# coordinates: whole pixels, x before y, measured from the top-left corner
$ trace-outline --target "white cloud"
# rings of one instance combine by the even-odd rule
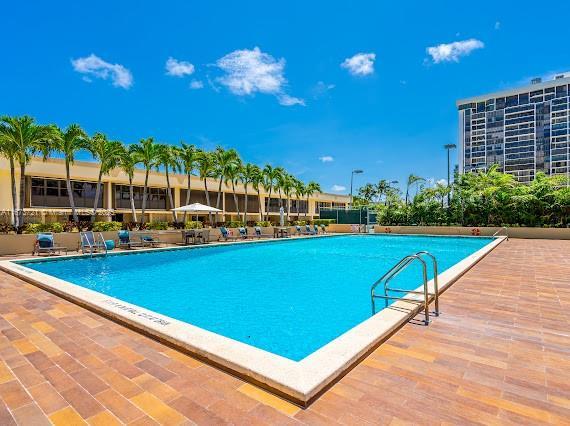
[[[329,155],[326,155],[324,156],[319,157],[319,160],[324,163],[331,162],[335,161],[333,157]]]
[[[133,83],[133,77],[131,71],[119,64],[112,64],[105,61],[99,57],[93,54],[92,55],[71,60],[74,70],[84,75],[84,81],[91,82],[91,77],[99,78],[104,80],[111,79],[113,86],[129,89]]]
[[[341,67],[347,69],[352,75],[363,76],[371,74],[374,72],[374,62],[376,58],[375,53],[358,53],[353,56],[349,58],[347,58],[341,63]]]
[[[182,77],[193,74],[195,69],[194,65],[189,62],[184,61],[180,61],[172,57],[169,57],[165,64],[166,74],[172,76],[178,77]]]
[[[239,50],[234,51],[217,60],[216,64],[225,74],[217,79],[218,82],[225,86],[234,94],[240,96],[254,95],[257,92],[272,95],[276,97],[281,105],[287,106],[298,105],[304,105],[303,99],[298,98],[288,95],[285,91],[287,81],[284,75],[284,70],[286,62],[284,58],[278,60],[268,54],[263,52],[257,47],[251,50],[247,49]]]
[[[346,189],[346,187],[345,186],[334,184],[331,188],[332,191],[337,192],[345,191]]]
[[[190,84],[190,88],[195,90],[198,89],[202,89],[204,86],[203,82],[199,80],[192,80]]]
[[[447,186],[447,180],[445,179],[440,179],[436,182],[438,185]]]
[[[483,48],[485,44],[481,41],[476,39],[470,39],[462,41],[458,41],[446,44],[442,44],[426,48],[427,52],[431,57],[434,63],[449,62],[451,61],[458,62],[460,57],[469,55],[474,50]]]
[[[328,92],[336,87],[336,86],[337,85],[328,83],[330,84],[325,83],[322,81],[318,81],[311,91],[314,99],[318,99],[323,97],[327,95]]]
[[[499,30],[501,27],[501,23],[500,21],[496,21],[494,27],[495,30]]]

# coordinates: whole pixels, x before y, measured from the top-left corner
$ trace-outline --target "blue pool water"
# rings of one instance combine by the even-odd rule
[[[220,334],[296,361],[300,360],[371,316],[370,286],[403,256],[426,249],[438,258],[440,273],[489,243],[489,238],[361,235],[302,239],[252,244],[245,244],[88,258],[22,263],[27,267]],[[398,287],[412,289],[422,284],[418,265],[406,270],[394,280]]]

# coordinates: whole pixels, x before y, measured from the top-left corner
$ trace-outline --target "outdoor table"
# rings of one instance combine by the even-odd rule
[[[287,227],[275,227],[274,230],[274,237],[277,238],[284,238],[289,236],[289,228]]]
[[[190,237],[192,240],[192,244],[196,244],[196,239],[201,239],[203,243],[207,243],[209,240],[209,230],[205,229],[193,229],[189,230],[184,230],[183,233],[184,243],[188,246],[189,242]]]

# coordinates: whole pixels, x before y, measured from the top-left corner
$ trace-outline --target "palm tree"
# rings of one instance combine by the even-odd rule
[[[197,162],[197,166],[200,179],[202,179],[204,183],[204,187],[206,202],[208,206],[211,206],[208,188],[207,183],[207,179],[213,177],[215,172],[215,167],[213,155],[211,153],[204,151],[197,151],[196,156]],[[210,211],[209,218],[210,224],[212,224],[212,214]]]
[[[285,177],[287,174],[283,167],[278,167],[274,169],[275,172],[274,189],[279,195],[279,206],[281,209],[282,205],[282,190],[283,184]]]
[[[139,145],[133,145],[132,148],[137,163],[141,163],[145,170],[145,178],[143,190],[143,196],[141,208],[141,224],[145,224],[145,213],[147,197],[149,172],[156,166],[157,154],[157,146],[154,142],[153,138],[151,137],[145,139],[141,139]]]
[[[319,184],[313,181],[310,181],[306,186],[305,190],[304,192],[307,197],[307,214],[309,211],[309,197],[315,193],[318,192],[322,192],[321,188]]]
[[[235,189],[235,183],[240,180],[240,177],[243,165],[242,164],[238,157],[238,162],[232,165],[227,169],[225,178],[225,182],[226,186],[230,181],[231,183],[232,189],[234,202],[238,218],[239,220],[240,213],[237,195]]]
[[[378,194],[378,191],[377,186],[370,183],[368,183],[358,189],[358,196],[363,199],[368,203],[371,203]]]
[[[409,191],[412,186],[425,181],[425,179],[419,176],[412,174],[411,173],[408,177],[407,181],[405,199],[405,205],[408,205],[409,195]]]
[[[58,137],[54,139],[51,148],[53,151],[64,154],[66,174],[66,187],[69,199],[69,204],[72,211],[73,222],[77,224],[79,220],[77,215],[71,182],[70,173],[70,165],[74,163],[76,152],[85,149],[89,149],[90,145],[89,138],[82,128],[77,124],[71,124],[64,131],[58,128]]]
[[[156,167],[158,171],[161,166],[164,167],[167,186],[167,193],[170,206],[173,217],[173,222],[177,224],[177,218],[176,211],[174,210],[174,203],[170,183],[169,172],[171,168],[175,172],[179,170],[180,166],[176,148],[170,145],[165,144],[157,145],[156,160]]]
[[[299,220],[300,216],[300,205],[301,197],[303,197],[305,193],[305,188],[306,188],[304,184],[301,180],[295,178],[294,183],[294,189],[296,197],[297,202],[296,205],[296,210],[297,220]]]
[[[244,224],[247,224],[248,190],[249,183],[257,190],[259,195],[259,184],[262,180],[261,171],[258,166],[248,163],[241,168],[241,172],[239,178],[244,187],[245,197],[245,201],[243,219]],[[260,213],[261,213],[261,205],[259,205]]]
[[[119,160],[119,167],[127,174],[129,181],[129,192],[130,202],[132,217],[132,221],[136,223],[138,222],[136,212],[134,197],[133,183],[134,175],[135,170],[137,161],[135,153],[132,145],[128,147],[124,147]]]
[[[386,196],[389,189],[390,185],[390,184],[387,180],[383,179],[381,180],[380,180],[376,186],[376,189],[379,203],[383,195]],[[384,201],[384,205],[386,205],[387,199],[386,201],[386,197],[385,197]]]
[[[266,190],[268,191],[268,195],[266,203],[266,220],[269,221],[269,211],[271,196],[272,191],[276,183],[276,180],[280,172],[278,169],[274,168],[269,164],[264,167],[262,172],[264,180],[263,184]]]
[[[25,181],[25,169],[31,158],[34,154],[40,151],[47,155],[51,143],[57,136],[57,129],[53,126],[38,125],[32,117],[28,116],[15,117],[3,116],[0,120],[0,130],[1,138],[3,142],[13,154],[14,162],[19,164],[20,174],[20,186],[19,199],[16,216],[17,220],[16,226],[20,229],[24,224]]]
[[[260,189],[264,182],[264,175],[262,170],[258,166],[254,166],[255,168],[252,174],[252,187],[256,190],[258,198],[258,208],[259,218],[261,222],[263,219],[262,203],[262,199]]]
[[[217,147],[213,153],[213,157],[215,166],[215,177],[219,180],[219,184],[216,204],[216,208],[219,210],[222,193],[222,185],[225,181],[225,177],[230,173],[232,168],[239,162],[239,157],[237,151],[233,149],[226,150],[221,147]],[[222,204],[222,213],[225,218],[225,210]],[[216,215],[216,222],[217,220],[217,213]]]
[[[290,200],[291,194],[295,187],[295,182],[293,176],[286,173],[282,176],[280,188],[286,196],[286,203],[287,207],[286,210],[286,214],[287,222],[289,222],[290,210]]]
[[[190,204],[191,196],[191,181],[192,173],[196,166],[197,162],[198,152],[194,145],[182,142],[180,148],[178,148],[178,156],[181,162],[182,167],[187,177],[187,189],[185,205]],[[183,217],[183,222],[186,223],[186,217],[187,213],[185,211]]]
[[[9,160],[10,170],[11,187],[12,205],[12,224],[16,227],[18,227],[17,220],[17,196],[15,176],[15,168],[16,146],[9,138],[5,138],[2,129],[3,124],[0,124],[0,157],[4,157]]]
[[[94,203],[93,211],[91,219],[91,223],[95,221],[98,207],[99,199],[101,191],[102,177],[118,166],[123,150],[123,146],[121,142],[115,141],[109,141],[105,135],[101,133],[96,133],[91,140],[89,144],[89,150],[92,154],[94,158],[100,162],[100,165]]]

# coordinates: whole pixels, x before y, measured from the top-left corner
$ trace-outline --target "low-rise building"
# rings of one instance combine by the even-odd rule
[[[60,159],[48,159],[34,158],[26,168],[24,203],[24,209],[27,222],[50,222],[71,220],[71,212],[65,178],[65,162]],[[104,176],[101,194],[98,205],[99,211],[99,220],[133,221],[130,204],[129,183],[127,175],[119,169],[113,169],[109,175]],[[89,220],[94,204],[99,165],[94,162],[76,161],[71,167],[71,186],[73,191],[75,205],[82,220]],[[219,181],[215,179],[209,179],[205,182],[196,176],[192,176],[190,184],[190,195],[188,199],[188,180],[186,175],[170,174],[170,182],[175,207],[193,203],[207,204],[205,185],[209,194],[209,206],[217,206]],[[298,199],[294,194],[290,200],[289,220],[301,220],[317,218],[321,207],[346,207],[350,201],[350,197],[346,195],[316,193],[309,196],[308,203],[306,195]],[[145,221],[172,221],[165,174],[153,171],[149,174]],[[239,183],[235,185],[235,198],[231,187],[222,183],[219,207],[223,212],[217,220],[242,220],[245,207],[245,187]],[[0,158],[0,221],[10,222],[12,207],[12,201],[9,164],[7,160]],[[260,194],[249,184],[247,202],[247,221],[258,221],[265,217],[268,193],[264,188],[260,186]],[[145,171],[137,168],[133,181],[135,207],[140,222]],[[287,211],[287,201],[285,195],[272,192],[269,204],[269,216],[271,221],[278,221],[280,205]],[[18,171],[16,176],[18,196],[20,189]],[[200,215],[202,220],[206,220],[208,216]],[[178,216],[181,221],[183,215],[179,213]]]

